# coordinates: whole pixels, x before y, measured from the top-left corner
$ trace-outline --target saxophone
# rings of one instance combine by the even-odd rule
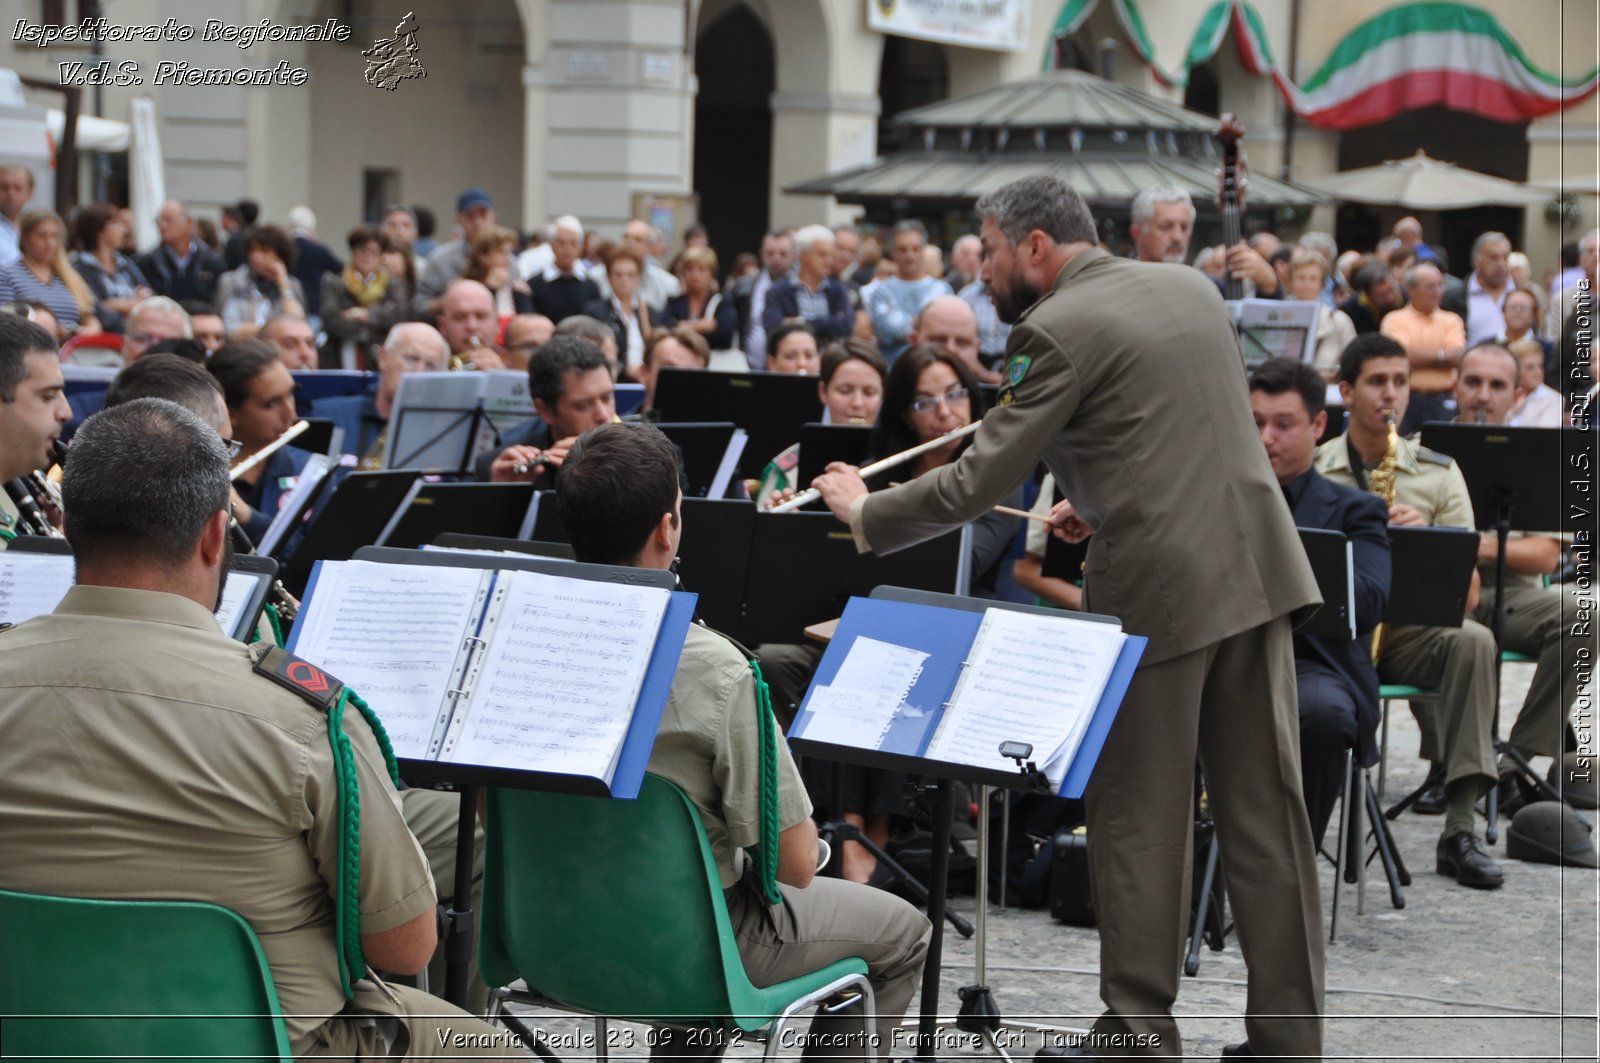
[[[1381,411],[1387,426],[1387,442],[1386,449],[1378,464],[1368,476],[1368,489],[1382,500],[1387,507],[1392,508],[1396,497],[1399,462],[1400,441],[1397,429],[1397,414],[1392,408]],[[1375,665],[1381,654],[1385,626],[1381,621],[1374,629],[1372,636],[1372,660]]]

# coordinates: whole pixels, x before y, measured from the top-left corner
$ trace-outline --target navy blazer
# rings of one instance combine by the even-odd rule
[[[1388,512],[1381,499],[1372,494],[1329,481],[1313,469],[1292,511],[1296,526],[1343,532],[1351,542],[1354,567],[1354,592],[1357,636],[1356,640],[1294,635],[1295,656],[1318,661],[1336,673],[1355,699],[1358,710],[1357,762],[1365,768],[1377,762],[1376,734],[1380,717],[1379,680],[1371,658],[1371,634],[1386,609],[1390,589],[1391,560],[1387,526]]]
[[[822,291],[827,300],[828,316],[825,320],[808,319],[820,345],[830,340],[843,340],[852,334],[854,314],[847,289],[836,279],[829,277],[822,281]],[[768,335],[778,328],[783,320],[800,317],[797,291],[800,282],[796,280],[783,280],[771,286],[766,295],[763,312],[763,326]]]

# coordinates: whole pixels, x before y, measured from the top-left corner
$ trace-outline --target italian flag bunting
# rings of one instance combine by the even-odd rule
[[[1431,106],[1442,106],[1497,121],[1523,122],[1563,109],[1586,98],[1600,86],[1600,66],[1566,79],[1537,67],[1488,11],[1466,3],[1426,2],[1398,5],[1364,22],[1337,43],[1319,70],[1298,87],[1275,64],[1260,15],[1248,0],[1220,0],[1202,8],[1180,71],[1168,72],[1157,61],[1135,0],[1112,0],[1123,35],[1160,84],[1170,87],[1186,85],[1190,68],[1208,62],[1222,46],[1231,28],[1242,65],[1252,74],[1271,77],[1292,109],[1312,124],[1341,131],[1386,121],[1404,112]],[[1098,0],[1067,0],[1055,25],[1053,37],[1078,30],[1093,12]]]

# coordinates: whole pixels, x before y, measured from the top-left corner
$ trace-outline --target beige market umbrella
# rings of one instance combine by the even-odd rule
[[[1550,193],[1431,158],[1420,150],[1407,159],[1385,161],[1380,165],[1304,179],[1300,183],[1328,194],[1337,200],[1389,206],[1399,206],[1415,210],[1448,210],[1495,204],[1519,206],[1543,203],[1549,199]]]

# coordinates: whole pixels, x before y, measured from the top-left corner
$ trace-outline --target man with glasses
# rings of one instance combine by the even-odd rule
[[[406,322],[392,326],[378,353],[378,379],[366,394],[323,399],[315,404],[314,416],[331,420],[343,431],[342,454],[363,469],[381,469],[386,429],[393,411],[401,377],[407,373],[444,371],[448,366],[449,348],[441,333],[425,323]]]

